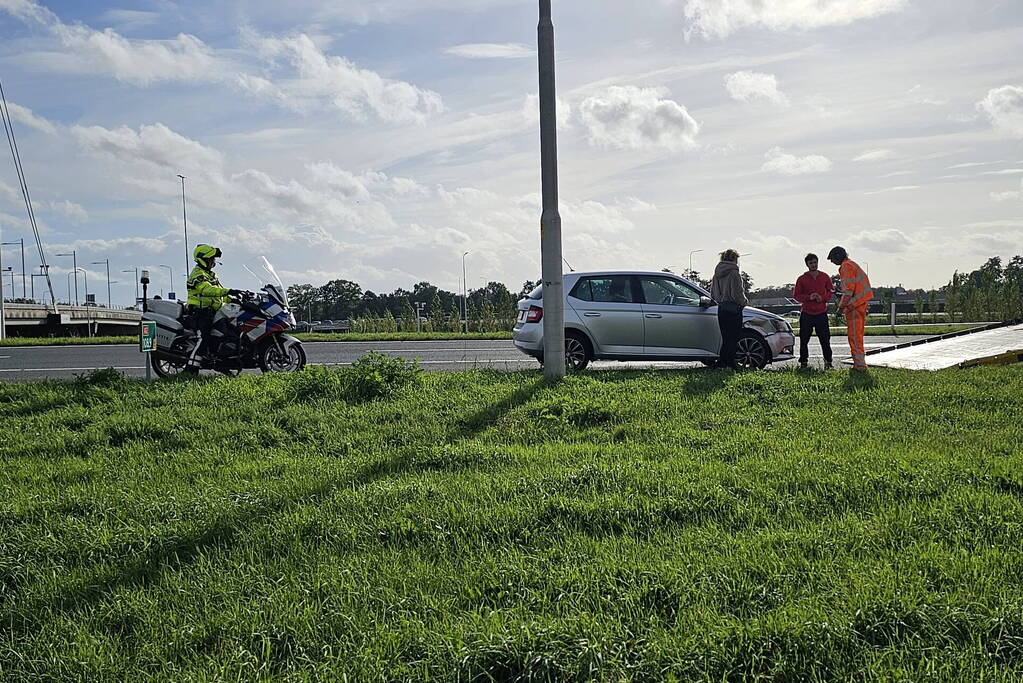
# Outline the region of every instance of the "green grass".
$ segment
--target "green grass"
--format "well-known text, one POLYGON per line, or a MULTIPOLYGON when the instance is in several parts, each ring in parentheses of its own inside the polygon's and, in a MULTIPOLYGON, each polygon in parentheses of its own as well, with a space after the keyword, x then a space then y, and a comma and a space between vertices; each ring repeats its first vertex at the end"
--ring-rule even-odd
MULTIPOLYGON (((470 340, 503 340, 512 338, 512 332, 472 333, 467 334, 443 332, 431 333, 397 332, 399 333, 344 333, 340 334, 324 333, 298 333, 293 335, 304 342, 330 342, 409 341, 470 340)), ((103 337, 12 337, 0 340, 0 346, 45 346, 75 344, 138 344, 138 336, 107 336, 103 337)))
POLYGON ((104 372, 69 383, 0 384, 0 680, 436 680, 794 680, 1017 681, 1023 676, 1023 378, 1019 366, 933 373, 788 371, 737 374, 705 370, 583 373, 551 388, 535 373, 435 373, 399 388, 385 371, 340 376, 318 367, 298 375, 142 383, 104 372))

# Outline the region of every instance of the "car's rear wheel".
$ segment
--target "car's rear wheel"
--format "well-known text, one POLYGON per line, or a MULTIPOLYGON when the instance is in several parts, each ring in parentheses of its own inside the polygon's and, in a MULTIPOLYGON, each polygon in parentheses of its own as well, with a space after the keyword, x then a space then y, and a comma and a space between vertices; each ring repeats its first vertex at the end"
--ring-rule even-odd
POLYGON ((754 332, 747 331, 742 333, 738 341, 736 351, 736 363, 740 368, 749 369, 763 369, 771 361, 771 352, 765 340, 754 332))
POLYGON ((592 359, 592 352, 590 349, 588 341, 580 334, 572 332, 567 332, 565 338, 565 357, 566 369, 571 372, 578 372, 584 370, 592 359))

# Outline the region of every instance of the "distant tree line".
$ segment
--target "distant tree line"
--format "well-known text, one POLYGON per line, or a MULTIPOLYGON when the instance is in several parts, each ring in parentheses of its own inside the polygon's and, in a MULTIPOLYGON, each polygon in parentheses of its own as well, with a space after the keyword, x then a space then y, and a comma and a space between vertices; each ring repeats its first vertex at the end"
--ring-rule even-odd
POLYGON ((388 293, 378 293, 363 289, 353 281, 338 278, 318 287, 308 284, 294 285, 288 288, 288 297, 296 316, 310 322, 326 320, 348 320, 352 331, 459 331, 467 319, 469 330, 485 332, 512 329, 516 315, 516 304, 519 298, 539 284, 533 281, 525 281, 516 295, 503 283, 491 281, 483 288, 469 290, 465 305, 464 319, 462 294, 442 289, 425 281, 415 284, 411 290, 400 288, 388 293))

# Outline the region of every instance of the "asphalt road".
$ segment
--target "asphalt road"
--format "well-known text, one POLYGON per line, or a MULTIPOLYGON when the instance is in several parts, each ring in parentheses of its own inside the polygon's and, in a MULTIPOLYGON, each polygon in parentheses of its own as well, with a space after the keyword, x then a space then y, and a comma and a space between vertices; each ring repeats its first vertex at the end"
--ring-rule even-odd
MULTIPOLYGON (((323 365, 348 365, 370 350, 377 350, 385 354, 418 359, 421 366, 428 371, 460 370, 485 368, 506 371, 538 369, 539 363, 517 351, 510 340, 495 341, 375 342, 318 342, 304 344, 309 363, 323 365)), ((144 358, 135 345, 98 345, 92 346, 0 347, 0 381, 28 381, 44 379, 67 379, 93 370, 112 367, 129 376, 145 377, 144 358)), ((595 369, 639 369, 649 367, 677 368, 695 364, 664 362, 629 362, 601 361, 590 365, 595 369)), ((876 348, 920 338, 913 336, 866 338, 867 349, 876 348)), ((850 355, 845 339, 836 337, 832 341, 836 363, 850 355)), ((822 365, 819 345, 814 339, 811 343, 811 364, 822 365)), ((795 361, 788 361, 770 367, 784 367, 792 365, 795 361)))

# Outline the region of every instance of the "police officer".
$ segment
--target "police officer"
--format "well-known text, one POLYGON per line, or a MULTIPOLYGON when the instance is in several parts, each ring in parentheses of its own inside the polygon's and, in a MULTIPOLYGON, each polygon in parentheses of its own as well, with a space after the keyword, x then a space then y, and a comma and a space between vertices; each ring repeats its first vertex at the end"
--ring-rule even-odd
POLYGON ((201 335, 199 347, 190 359, 185 372, 197 373, 200 366, 200 359, 209 346, 209 341, 215 313, 225 303, 229 302, 229 297, 242 295, 242 291, 222 287, 216 275, 213 271, 216 265, 215 259, 221 257, 222 253, 220 249, 206 244, 200 244, 195 247, 193 254, 196 265, 191 272, 187 281, 188 305, 194 316, 195 324, 201 335))

